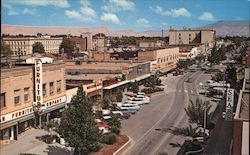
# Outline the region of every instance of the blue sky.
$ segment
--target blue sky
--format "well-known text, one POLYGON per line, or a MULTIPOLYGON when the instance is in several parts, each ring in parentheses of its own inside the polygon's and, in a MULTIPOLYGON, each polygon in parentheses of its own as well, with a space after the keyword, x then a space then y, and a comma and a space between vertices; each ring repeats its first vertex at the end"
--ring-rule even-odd
POLYGON ((126 29, 131 29, 139 31, 152 30, 157 30, 169 28, 171 26, 175 28, 190 27, 200 27, 221 20, 249 20, 249 10, 250 0, 2 0, 2 24, 36 26, 58 26, 81 27, 99 27, 104 26, 119 30, 126 29))

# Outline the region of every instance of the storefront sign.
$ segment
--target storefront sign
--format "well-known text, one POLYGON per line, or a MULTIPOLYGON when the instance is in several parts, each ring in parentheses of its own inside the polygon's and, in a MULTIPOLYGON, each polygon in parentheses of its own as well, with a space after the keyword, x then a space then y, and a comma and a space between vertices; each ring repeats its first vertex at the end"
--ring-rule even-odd
POLYGON ((233 113, 234 99, 234 89, 227 89, 227 93, 226 104, 226 115, 225 113, 226 117, 225 116, 226 120, 231 121, 233 117, 233 113))
POLYGON ((37 112, 42 112, 43 109, 45 109, 45 105, 43 103, 43 90, 42 86, 43 88, 42 72, 42 63, 41 59, 35 59, 35 105, 34 105, 36 113, 37 112))

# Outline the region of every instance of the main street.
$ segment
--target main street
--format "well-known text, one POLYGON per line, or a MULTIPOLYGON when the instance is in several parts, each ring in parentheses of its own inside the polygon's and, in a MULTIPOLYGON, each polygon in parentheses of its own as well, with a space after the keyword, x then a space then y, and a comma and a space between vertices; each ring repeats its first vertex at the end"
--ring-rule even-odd
POLYGON ((127 134, 132 138, 133 142, 132 146, 128 150, 124 152, 124 154, 139 155, 139 154, 143 155, 150 154, 154 155, 163 152, 171 154, 175 154, 178 152, 178 148, 172 147, 169 143, 178 143, 182 144, 185 139, 180 136, 176 136, 170 133, 168 129, 174 127, 184 127, 188 125, 188 118, 184 110, 184 109, 189 103, 189 99, 195 100, 197 93, 198 82, 204 82, 211 77, 210 76, 202 73, 201 70, 197 72, 189 73, 180 76, 167 78, 163 77, 162 80, 166 90, 164 94, 158 95, 151 98, 151 103, 142 107, 140 111, 129 119, 122 122, 122 131, 127 134), (186 83, 185 81, 188 77, 192 77, 193 81, 192 83, 186 83))

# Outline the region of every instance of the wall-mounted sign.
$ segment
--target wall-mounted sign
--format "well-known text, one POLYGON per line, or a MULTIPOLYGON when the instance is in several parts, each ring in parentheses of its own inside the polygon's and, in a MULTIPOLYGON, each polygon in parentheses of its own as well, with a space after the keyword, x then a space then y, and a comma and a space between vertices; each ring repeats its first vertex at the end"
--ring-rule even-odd
POLYGON ((234 99, 234 89, 227 89, 227 93, 226 104, 226 114, 224 114, 228 117, 225 117, 226 120, 231 121, 233 117, 233 113, 234 99))
POLYGON ((42 89, 43 85, 42 72, 42 63, 41 59, 35 59, 35 82, 34 80, 35 84, 35 105, 34 105, 36 113, 37 112, 41 112, 45 107, 45 105, 43 103, 43 87, 42 89))

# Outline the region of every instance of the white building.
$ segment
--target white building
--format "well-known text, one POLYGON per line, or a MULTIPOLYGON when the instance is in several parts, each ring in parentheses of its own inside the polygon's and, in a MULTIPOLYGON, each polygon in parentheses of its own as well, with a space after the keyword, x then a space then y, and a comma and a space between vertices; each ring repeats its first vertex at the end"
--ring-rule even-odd
POLYGON ((55 54, 59 53, 59 49, 60 45, 62 42, 63 38, 61 37, 54 37, 46 36, 43 36, 39 37, 9 37, 3 38, 3 40, 6 44, 10 46, 11 54, 12 56, 25 55, 29 55, 33 54, 32 47, 33 44, 37 42, 41 42, 43 44, 45 51, 45 53, 51 53, 55 54))

